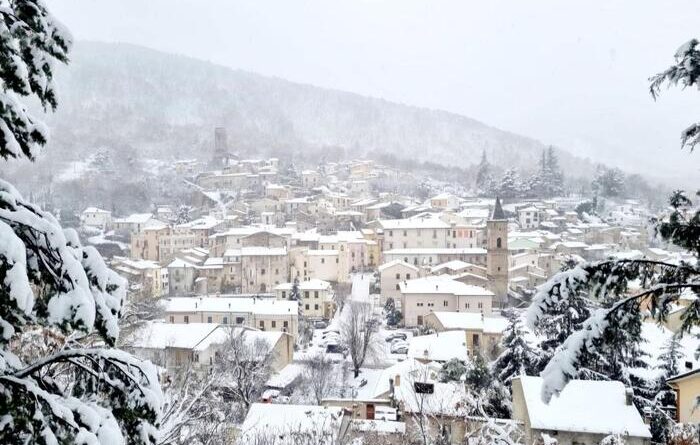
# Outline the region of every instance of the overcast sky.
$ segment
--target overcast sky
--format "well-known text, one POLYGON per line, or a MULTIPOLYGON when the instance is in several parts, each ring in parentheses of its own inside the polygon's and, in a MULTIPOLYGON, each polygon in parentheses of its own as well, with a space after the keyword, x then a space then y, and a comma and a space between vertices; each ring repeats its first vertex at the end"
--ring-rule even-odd
POLYGON ((679 131, 700 117, 700 92, 667 92, 656 104, 648 94, 648 77, 670 65, 676 48, 692 37, 700 37, 700 3, 696 0, 673 1, 643 0, 610 1, 514 0, 447 1, 433 0, 329 0, 307 1, 281 0, 50 0, 53 11, 80 40, 128 42, 212 61, 220 64, 295 81, 460 113, 500 128, 527 135, 580 154, 667 178, 679 169, 686 180, 700 174, 700 154, 679 151, 679 131))

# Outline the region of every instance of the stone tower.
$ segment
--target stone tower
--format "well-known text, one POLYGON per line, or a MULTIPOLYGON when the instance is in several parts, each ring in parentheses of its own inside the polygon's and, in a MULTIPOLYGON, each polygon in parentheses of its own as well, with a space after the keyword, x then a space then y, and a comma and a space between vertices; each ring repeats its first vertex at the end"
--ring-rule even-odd
POLYGON ((215 130, 214 146, 214 150, 212 158, 211 163, 213 167, 220 167, 225 166, 228 160, 228 144, 227 137, 226 128, 222 127, 216 127, 215 130))
POLYGON ((487 221, 487 277, 489 281, 489 288, 495 295, 494 302, 494 306, 504 307, 507 301, 508 285, 508 222, 503 211, 500 200, 497 196, 493 211, 490 217, 487 221))

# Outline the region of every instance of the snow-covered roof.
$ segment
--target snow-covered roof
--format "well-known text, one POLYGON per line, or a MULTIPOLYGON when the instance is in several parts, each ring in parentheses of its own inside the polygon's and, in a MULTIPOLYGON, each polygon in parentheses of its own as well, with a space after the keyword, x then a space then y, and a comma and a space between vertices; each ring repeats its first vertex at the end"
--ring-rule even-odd
POLYGON ((339 407, 330 407, 306 405, 294 405, 254 403, 250 408, 244 422, 240 429, 240 435, 235 443, 239 445, 262 442, 271 443, 273 438, 276 445, 292 445, 297 443, 296 439, 301 435, 308 438, 318 445, 334 445, 338 439, 343 417, 343 409, 339 407))
POLYGON ((298 301, 278 300, 270 298, 242 297, 178 297, 166 299, 165 311, 170 313, 183 312, 189 313, 198 312, 248 313, 274 315, 294 315, 298 314, 298 301))
POLYGON ((141 213, 139 214, 132 214, 126 217, 122 218, 118 218, 114 220, 115 223, 138 224, 142 224, 154 217, 151 213, 141 213))
POLYGON ((240 327, 230 328, 215 323, 198 323, 180 324, 152 321, 146 323, 129 335, 129 345, 135 348, 154 349, 176 348, 202 351, 215 344, 222 344, 232 335, 243 335, 246 342, 252 342, 262 339, 271 347, 275 345, 283 334, 282 332, 266 331, 259 331, 240 327))
POLYGON ((634 405, 626 403, 626 388, 621 382, 611 381, 571 380, 558 396, 554 395, 548 404, 542 400, 542 377, 519 376, 530 425, 532 429, 577 432, 607 435, 616 434, 647 438, 651 437, 650 431, 634 405))
POLYGON ((414 218, 401 219, 379 220, 379 223, 383 229, 388 230, 415 229, 443 229, 450 228, 451 226, 438 218, 418 217, 412 217, 414 218))
POLYGON ((433 276, 403 281, 400 284, 400 289, 402 293, 411 294, 447 294, 467 296, 493 296, 494 293, 482 287, 471 285, 452 279, 452 277, 444 275, 433 276))
MULTIPOLYGON (((326 290, 331 288, 331 284, 327 281, 319 279, 313 278, 313 279, 301 281, 297 284, 300 290, 326 290)), ((294 283, 289 282, 287 283, 283 283, 275 287, 275 290, 292 290, 294 283)))
POLYGON ((402 248, 400 249, 393 249, 385 251, 385 255, 458 255, 484 255, 487 253, 486 249, 480 248, 402 248))
POLYGON ((452 271, 459 271, 471 266, 471 264, 460 260, 452 260, 435 266, 431 269, 431 273, 435 273, 443 269, 448 269, 452 271))
POLYGON ((457 330, 436 333, 422 336, 412 337, 409 341, 408 357, 422 360, 437 361, 443 362, 454 358, 468 362, 469 357, 466 340, 466 334, 462 331, 457 330))
POLYGON ((506 329, 508 322, 507 318, 497 317, 487 317, 477 313, 461 312, 433 312, 434 315, 446 330, 481 330, 485 333, 501 333, 506 329))
POLYGON ((378 271, 381 272, 389 268, 400 265, 401 266, 406 267, 412 270, 417 271, 419 270, 416 266, 412 265, 401 260, 392 260, 394 261, 390 261, 383 264, 378 267, 378 271))
POLYGON ((95 207, 88 207, 82 212, 85 213, 92 213, 107 214, 111 214, 111 212, 106 210, 95 207))
POLYGON ((238 249, 227 249, 224 253, 224 257, 238 256, 283 256, 287 254, 286 248, 254 247, 245 247, 238 249))

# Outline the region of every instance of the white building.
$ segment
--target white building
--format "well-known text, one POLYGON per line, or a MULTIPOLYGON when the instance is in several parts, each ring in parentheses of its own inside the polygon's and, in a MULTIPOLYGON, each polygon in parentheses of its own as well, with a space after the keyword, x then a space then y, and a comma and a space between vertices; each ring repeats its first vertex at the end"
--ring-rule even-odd
POLYGON ((433 276, 400 282, 401 304, 405 326, 419 326, 424 325, 425 317, 434 311, 451 312, 473 312, 491 315, 494 293, 482 287, 470 285, 454 280, 450 276, 433 276))
POLYGON ((378 271, 380 275, 380 284, 382 304, 386 301, 387 298, 391 298, 400 303, 401 292, 400 287, 401 282, 418 278, 420 269, 417 267, 401 260, 394 260, 378 266, 378 271))
POLYGON ((542 385, 544 380, 540 377, 520 376, 512 380, 513 406, 513 419, 523 422, 526 443, 534 443, 544 433, 556 438, 559 445, 598 445, 607 435, 620 435, 626 444, 635 445, 646 445, 651 443, 651 434, 633 402, 631 390, 628 391, 622 383, 617 381, 602 381, 572 380, 558 396, 553 396, 549 403, 542 401, 542 385))
POLYGON ((112 220, 111 216, 111 212, 101 209, 94 207, 88 207, 82 212, 81 217, 81 223, 86 226, 102 228, 105 228, 110 225, 112 220))

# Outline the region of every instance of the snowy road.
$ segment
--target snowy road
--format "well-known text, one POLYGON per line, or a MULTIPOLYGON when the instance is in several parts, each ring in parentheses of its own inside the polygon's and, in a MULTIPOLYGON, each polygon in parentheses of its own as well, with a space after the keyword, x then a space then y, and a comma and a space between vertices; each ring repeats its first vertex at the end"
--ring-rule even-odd
POLYGON ((368 303, 371 303, 370 294, 370 288, 371 274, 358 274, 353 276, 352 284, 351 299, 352 301, 356 301, 368 303))

